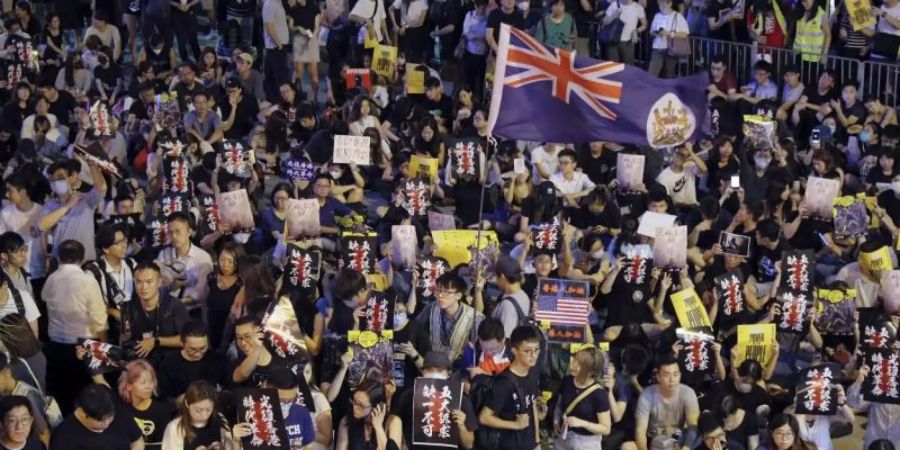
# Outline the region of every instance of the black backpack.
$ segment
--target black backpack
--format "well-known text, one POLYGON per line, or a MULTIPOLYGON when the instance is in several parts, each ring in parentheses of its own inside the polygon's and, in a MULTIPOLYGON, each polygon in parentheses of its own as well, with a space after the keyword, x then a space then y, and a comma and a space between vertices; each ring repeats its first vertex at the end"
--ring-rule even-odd
POLYGON ((507 296, 501 299, 500 303, 508 301, 512 304, 516 311, 518 316, 518 322, 517 326, 525 326, 532 327, 536 332, 539 337, 540 354, 539 354, 537 366, 541 368, 542 373, 546 372, 549 368, 547 363, 549 354, 548 353, 549 345, 545 334, 536 323, 529 318, 522 310, 514 298, 507 296))
MULTIPOLYGON (((9 292, 13 298, 17 311, 17 313, 23 317, 26 317, 26 312, 21 294, 18 289, 16 289, 12 282, 4 272, 3 276, 3 280, 7 285, 9 292)), ((27 279, 27 275, 21 268, 23 274, 27 279)))
MULTIPOLYGON (((502 372, 494 376, 488 375, 477 375, 472 380, 469 392, 469 396, 473 406, 476 415, 479 415, 481 411, 487 404, 491 397, 496 380, 502 377, 508 378, 513 385, 518 399, 523 397, 515 381, 509 374, 509 370, 507 369, 502 372)), ((483 426, 479 426, 475 433, 475 449, 495 450, 501 448, 501 430, 483 426)))

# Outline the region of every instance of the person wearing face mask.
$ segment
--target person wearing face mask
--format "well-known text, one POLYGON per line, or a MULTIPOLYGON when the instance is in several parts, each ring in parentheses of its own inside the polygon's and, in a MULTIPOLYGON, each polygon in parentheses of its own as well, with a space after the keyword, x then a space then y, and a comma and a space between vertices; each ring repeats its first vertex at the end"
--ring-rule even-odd
MULTIPOLYGON (((289 367, 278 367, 272 371, 270 378, 266 382, 267 387, 277 388, 279 404, 288 438, 288 444, 290 448, 303 448, 314 441, 316 437, 316 431, 310 410, 306 405, 300 403, 299 392, 299 379, 289 367)), ((308 404, 313 399, 301 399, 308 404)))
POLYGON ((769 181, 770 169, 773 159, 772 154, 772 149, 768 147, 761 147, 756 149, 750 148, 746 149, 745 152, 747 161, 742 163, 740 170, 740 187, 743 191, 746 197, 761 199, 764 198, 769 181))
POLYGON ((71 168, 67 160, 55 162, 48 168, 47 172, 54 198, 47 201, 44 206, 37 226, 41 232, 51 233, 53 237, 53 244, 52 255, 56 257, 59 244, 69 239, 76 240, 84 244, 86 260, 96 259, 93 213, 102 201, 107 186, 104 175, 96 164, 89 164, 94 186, 89 192, 85 193, 76 192, 71 168))
MULTIPOLYGON (((475 439, 474 433, 478 426, 476 413, 468 395, 463 394, 460 409, 454 409, 449 412, 451 420, 458 426, 459 430, 457 448, 464 449, 472 449, 475 439)), ((411 443, 413 435, 413 427, 417 426, 417 422, 413 417, 413 403, 415 396, 414 390, 410 389, 399 394, 392 403, 392 417, 398 418, 400 423, 404 424, 403 435, 405 441, 411 443)), ((443 380, 450 379, 450 361, 446 353, 442 352, 432 351, 425 356, 422 371, 422 378, 443 380)), ((417 444, 413 448, 425 450, 443 448, 417 444)))
MULTIPOLYGON (((881 184, 890 184, 892 179, 898 174, 898 170, 896 160, 898 153, 896 149, 884 148, 877 158, 877 167, 872 168, 869 172, 866 178, 866 186, 868 190, 881 184)), ((874 126, 870 124, 865 127, 874 126)))

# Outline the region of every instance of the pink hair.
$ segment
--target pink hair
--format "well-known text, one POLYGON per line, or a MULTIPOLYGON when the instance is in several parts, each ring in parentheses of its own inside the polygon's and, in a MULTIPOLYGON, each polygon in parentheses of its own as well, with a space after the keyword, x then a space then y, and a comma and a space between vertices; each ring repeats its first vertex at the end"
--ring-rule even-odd
POLYGON ((146 360, 135 360, 127 364, 119 377, 118 386, 118 391, 121 397, 126 403, 131 404, 132 399, 129 387, 137 381, 144 372, 149 372, 154 383, 157 384, 157 376, 153 367, 146 360))

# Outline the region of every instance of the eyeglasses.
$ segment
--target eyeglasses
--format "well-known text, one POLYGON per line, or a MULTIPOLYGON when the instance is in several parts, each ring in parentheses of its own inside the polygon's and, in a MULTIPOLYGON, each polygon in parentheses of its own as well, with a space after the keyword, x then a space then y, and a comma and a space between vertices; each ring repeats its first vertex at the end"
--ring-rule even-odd
POLYGON ((11 417, 12 418, 7 418, 3 421, 15 428, 19 426, 30 426, 33 422, 33 417, 27 416, 29 417, 21 417, 17 418, 11 417))
POLYGON ((450 290, 434 290, 434 293, 435 297, 446 297, 454 294, 458 294, 459 292, 458 291, 450 290))
POLYGON ((781 439, 790 440, 794 438, 794 434, 793 431, 789 430, 787 431, 773 431, 772 434, 774 438, 781 439))
POLYGON ((128 241, 127 238, 122 238, 124 239, 121 239, 114 241, 113 245, 123 245, 127 244, 128 241))

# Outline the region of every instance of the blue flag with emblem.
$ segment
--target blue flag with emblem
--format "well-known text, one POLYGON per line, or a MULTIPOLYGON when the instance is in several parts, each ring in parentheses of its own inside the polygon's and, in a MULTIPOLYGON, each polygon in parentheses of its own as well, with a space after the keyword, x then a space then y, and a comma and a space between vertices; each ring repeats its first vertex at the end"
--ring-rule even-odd
POLYGON ((657 78, 638 68, 620 63, 596 60, 542 44, 525 32, 505 25, 501 26, 489 122, 491 133, 497 137, 544 142, 575 143, 598 141, 610 141, 658 148, 676 145, 696 138, 706 126, 708 76, 705 72, 688 77, 666 80, 657 78))

